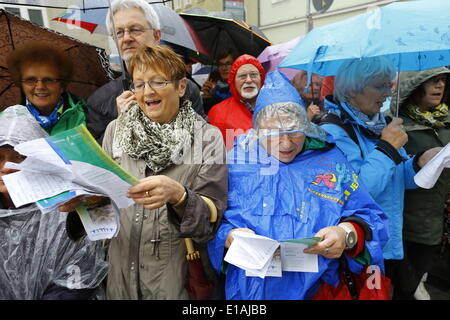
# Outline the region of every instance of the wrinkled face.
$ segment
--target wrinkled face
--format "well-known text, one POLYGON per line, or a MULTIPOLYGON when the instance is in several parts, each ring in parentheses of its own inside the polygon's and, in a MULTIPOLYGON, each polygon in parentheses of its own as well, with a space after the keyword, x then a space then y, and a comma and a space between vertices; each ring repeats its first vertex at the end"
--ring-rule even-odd
POLYGON ((304 90, 307 84, 308 77, 306 72, 298 72, 291 81, 293 86, 294 86, 302 97, 308 99, 315 99, 320 98, 320 94, 322 85, 322 77, 316 74, 312 74, 311 81, 310 85, 308 89, 308 93, 305 93, 304 90))
POLYGON ((25 158, 25 157, 16 152, 11 146, 0 146, 0 193, 5 195, 9 194, 5 186, 2 178, 3 176, 11 173, 16 172, 16 170, 4 168, 6 162, 8 162, 21 163, 25 158))
POLYGON ((350 103, 361 110, 365 114, 370 117, 374 115, 379 112, 387 98, 392 95, 393 81, 386 77, 385 78, 381 78, 370 83, 364 88, 362 92, 354 93, 351 96, 349 100, 350 103))
POLYGON ((119 49, 124 60, 128 62, 137 49, 143 46, 151 46, 159 44, 160 38, 160 30, 153 30, 150 26, 145 17, 143 11, 137 8, 128 8, 117 11, 114 15, 114 22, 119 49))
POLYGON ((238 70, 236 74, 235 81, 235 85, 236 89, 241 97, 246 100, 255 100, 258 94, 261 87, 261 76, 259 71, 255 65, 251 64, 243 64, 238 70))
POLYGON ((233 61, 234 61, 232 56, 230 55, 226 57, 219 60, 218 61, 217 66, 218 64, 218 69, 221 79, 226 82, 228 79, 228 78, 233 61))
MULTIPOLYGON (((284 163, 288 163, 293 161, 303 148, 304 143, 305 139, 305 135, 299 132, 291 133, 290 134, 274 135, 262 139, 261 142, 263 146, 267 153, 271 155, 280 161, 284 163)), ((279 123, 284 119, 267 119, 262 123, 261 129, 268 129, 273 130, 288 131, 293 129, 288 128, 280 129, 284 127, 279 123)))
POLYGON ((145 82, 145 86, 140 90, 134 90, 135 95, 140 108, 148 118, 161 124, 168 123, 174 119, 178 113, 180 105, 180 98, 184 95, 186 87, 186 77, 176 82, 175 79, 170 79, 165 75, 158 71, 148 68, 147 70, 137 69, 133 72, 133 84, 136 86, 145 82), (148 84, 154 83, 154 87, 158 86, 162 86, 162 88, 155 89, 148 84), (171 81, 166 83, 167 80, 171 81))
POLYGON ((446 85, 447 77, 446 73, 441 75, 438 75, 430 79, 423 83, 423 87, 425 94, 421 98, 419 102, 418 101, 419 106, 423 111, 428 110, 435 106, 439 105, 442 101, 446 85))
POLYGON ((64 90, 63 85, 59 79, 60 76, 57 67, 53 65, 39 64, 35 63, 33 64, 24 64, 21 68, 22 89, 27 98, 42 114, 47 116, 50 115, 53 110, 56 106, 64 90), (33 79, 38 80, 36 83, 33 83, 33 79), (51 81, 56 80, 58 81, 51 81))

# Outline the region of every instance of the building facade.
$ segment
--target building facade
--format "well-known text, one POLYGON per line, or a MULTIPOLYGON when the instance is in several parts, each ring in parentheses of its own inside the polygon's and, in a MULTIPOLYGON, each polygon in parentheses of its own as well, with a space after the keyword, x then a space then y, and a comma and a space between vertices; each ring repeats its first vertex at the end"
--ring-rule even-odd
POLYGON ((370 1, 366 0, 303 0, 245 0, 245 8, 247 15, 247 23, 254 24, 258 26, 274 44, 284 42, 306 33, 313 28, 340 21, 355 15, 362 14, 382 6, 399 0, 374 0, 370 1))

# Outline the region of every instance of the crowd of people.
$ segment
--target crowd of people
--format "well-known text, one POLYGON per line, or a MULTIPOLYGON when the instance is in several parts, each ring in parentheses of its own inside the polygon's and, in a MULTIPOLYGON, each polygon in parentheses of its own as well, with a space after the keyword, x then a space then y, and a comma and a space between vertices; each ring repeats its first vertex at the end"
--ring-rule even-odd
POLYGON ((0 230, 2 263, 0 267, 0 299, 193 299, 186 285, 189 277, 185 238, 191 238, 201 257, 201 265, 210 284, 207 299, 353 299, 342 280, 342 263, 354 274, 362 274, 368 265, 375 266, 392 285, 392 299, 412 300, 440 250, 445 229, 444 206, 450 191, 450 174, 445 169, 432 189, 417 187, 413 176, 450 142, 450 117, 447 102, 450 70, 445 67, 421 71, 402 72, 399 84, 395 67, 389 59, 382 57, 352 60, 344 63, 333 78, 314 75, 308 89, 306 72, 301 71, 291 79, 278 71, 267 73, 257 58, 247 54, 238 55, 231 49, 219 53, 215 60, 216 68, 200 87, 187 76, 185 60, 168 47, 160 45, 161 35, 159 19, 152 6, 142 0, 113 0, 106 19, 108 31, 116 40, 126 68, 123 74, 98 89, 85 101, 67 91, 73 68, 71 60, 60 50, 31 41, 13 51, 8 58, 8 70, 22 94, 21 102, 0 112, 0 230), (139 181, 126 194, 135 204, 121 211, 119 234, 107 242, 89 242, 75 208, 86 199, 75 198, 50 213, 42 214, 35 204, 16 208, 1 177, 16 171, 7 167, 6 162, 21 163, 25 158, 13 149, 20 143, 55 134, 84 124, 108 155, 139 181), (283 271, 281 276, 256 277, 223 259, 238 230, 282 241, 316 236, 321 240, 303 251, 318 256, 318 272, 283 271), (380 111, 387 101, 391 101, 390 110, 380 111), (399 99, 387 100, 399 89, 399 99))

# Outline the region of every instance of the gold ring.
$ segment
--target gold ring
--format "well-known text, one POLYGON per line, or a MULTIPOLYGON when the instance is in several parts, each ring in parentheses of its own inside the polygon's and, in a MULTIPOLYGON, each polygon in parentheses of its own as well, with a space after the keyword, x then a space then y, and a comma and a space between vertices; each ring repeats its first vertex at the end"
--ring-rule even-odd
POLYGON ((150 197, 149 191, 146 191, 145 194, 147 197, 150 197))

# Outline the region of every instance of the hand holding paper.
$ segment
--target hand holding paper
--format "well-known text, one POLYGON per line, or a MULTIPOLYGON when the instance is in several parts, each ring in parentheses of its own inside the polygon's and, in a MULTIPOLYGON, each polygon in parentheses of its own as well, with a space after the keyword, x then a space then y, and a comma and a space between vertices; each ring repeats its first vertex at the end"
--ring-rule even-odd
POLYGON ((296 239, 285 241, 280 243, 275 240, 248 232, 238 231, 233 232, 234 239, 230 246, 224 259, 225 261, 245 270, 247 276, 257 276, 261 278, 268 276, 282 277, 282 271, 305 272, 318 272, 318 259, 316 254, 308 254, 303 252, 308 246, 317 243, 322 238, 314 238, 296 239), (278 254, 275 253, 279 250, 278 254))
POLYGON ((415 175, 414 180, 416 184, 420 187, 427 189, 431 189, 435 184, 445 167, 446 168, 450 168, 450 142, 436 155, 415 175))

